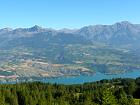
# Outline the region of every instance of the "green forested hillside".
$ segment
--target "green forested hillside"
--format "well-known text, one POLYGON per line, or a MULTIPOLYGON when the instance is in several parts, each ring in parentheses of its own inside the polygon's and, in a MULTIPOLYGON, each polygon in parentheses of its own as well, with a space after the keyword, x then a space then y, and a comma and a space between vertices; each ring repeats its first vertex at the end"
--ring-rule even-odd
POLYGON ((106 80, 102 80, 97 82, 91 83, 86 83, 82 85, 65 85, 57 84, 41 83, 37 82, 33 83, 10 84, 1 84, 0 87, 0 105, 139 105, 140 91, 140 78, 136 78, 138 79, 120 79, 106 80))

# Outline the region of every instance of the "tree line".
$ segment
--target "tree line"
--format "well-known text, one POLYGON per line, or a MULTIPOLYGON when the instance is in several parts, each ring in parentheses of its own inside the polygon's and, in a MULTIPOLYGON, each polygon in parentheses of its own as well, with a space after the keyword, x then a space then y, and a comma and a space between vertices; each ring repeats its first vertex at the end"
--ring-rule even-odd
POLYGON ((107 80, 103 80, 95 82, 80 84, 74 85, 54 84, 37 82, 29 83, 8 84, 1 84, 0 87, 0 105, 135 105, 135 100, 133 99, 140 99, 140 78, 132 79, 127 78, 125 79, 118 78, 118 79, 107 80))

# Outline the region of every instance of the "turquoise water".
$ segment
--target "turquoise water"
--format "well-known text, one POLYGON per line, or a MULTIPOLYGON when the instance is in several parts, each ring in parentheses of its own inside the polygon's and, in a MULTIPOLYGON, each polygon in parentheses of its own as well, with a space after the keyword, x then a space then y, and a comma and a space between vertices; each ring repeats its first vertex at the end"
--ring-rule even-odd
POLYGON ((140 77, 140 71, 138 70, 136 70, 132 72, 129 72, 121 74, 112 75, 108 75, 101 73, 98 72, 91 76, 84 76, 82 75, 74 77, 67 77, 51 78, 36 78, 36 77, 31 79, 31 80, 27 78, 25 78, 25 77, 15 82, 16 81, 1 81, 0 84, 13 84, 23 82, 31 82, 38 81, 48 83, 48 82, 50 83, 65 84, 81 84, 87 82, 93 82, 98 81, 103 79, 107 79, 120 78, 135 78, 140 77))
POLYGON ((56 78, 44 79, 43 82, 55 83, 62 84, 81 84, 87 82, 93 82, 98 81, 104 79, 120 78, 135 78, 140 77, 140 71, 137 70, 137 71, 130 72, 121 74, 113 75, 106 75, 98 72, 94 75, 92 76, 84 76, 70 77, 66 77, 56 78))

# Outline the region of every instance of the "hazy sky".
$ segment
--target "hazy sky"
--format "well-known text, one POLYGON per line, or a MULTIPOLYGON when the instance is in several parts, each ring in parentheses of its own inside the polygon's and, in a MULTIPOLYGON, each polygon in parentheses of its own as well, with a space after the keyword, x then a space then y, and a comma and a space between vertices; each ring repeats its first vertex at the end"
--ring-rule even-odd
POLYGON ((133 23, 140 23, 140 0, 0 0, 0 28, 7 27, 17 28, 18 27, 30 27, 34 25, 39 25, 44 27, 61 28, 78 28, 86 25, 105 24, 112 24, 119 21, 123 21, 125 20, 129 21, 133 23))

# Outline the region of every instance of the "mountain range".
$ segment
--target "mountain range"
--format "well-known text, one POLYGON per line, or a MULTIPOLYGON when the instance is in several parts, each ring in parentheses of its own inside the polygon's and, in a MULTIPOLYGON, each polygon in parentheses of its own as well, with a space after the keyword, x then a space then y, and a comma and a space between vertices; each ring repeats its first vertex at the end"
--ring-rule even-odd
POLYGON ((36 47, 45 47, 46 45, 51 43, 56 44, 91 44, 100 43, 115 46, 129 46, 139 48, 140 34, 140 24, 133 24, 127 21, 121 21, 123 22, 119 22, 112 25, 96 25, 86 26, 79 29, 75 29, 71 30, 72 29, 66 29, 58 30, 47 28, 43 28, 39 26, 36 25, 30 28, 20 28, 14 29, 8 28, 0 29, 0 48, 12 48, 17 46, 36 47))
POLYGON ((68 77, 66 76, 93 75, 99 72, 105 74, 120 74, 135 71, 140 71, 140 57, 139 53, 140 43, 140 24, 133 24, 124 20, 123 22, 119 22, 112 25, 100 25, 86 26, 79 29, 65 29, 57 30, 49 28, 43 28, 36 25, 32 27, 28 28, 20 28, 14 29, 8 28, 0 29, 0 74, 1 78, 0 81, 5 81, 8 77, 10 82, 12 77, 17 80, 34 79, 40 79, 48 77, 68 77))

